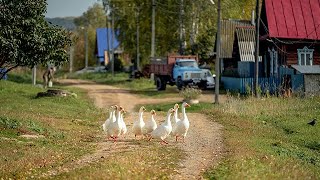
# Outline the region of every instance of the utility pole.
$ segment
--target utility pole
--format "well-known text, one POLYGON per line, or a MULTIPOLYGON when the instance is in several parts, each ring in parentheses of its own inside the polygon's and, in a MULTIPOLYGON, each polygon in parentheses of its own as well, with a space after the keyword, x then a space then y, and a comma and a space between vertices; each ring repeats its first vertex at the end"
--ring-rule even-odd
POLYGON ((155 0, 152 0, 152 31, 151 46, 151 57, 153 58, 155 55, 155 11, 156 7, 155 0))
POLYGON ((220 78, 220 55, 221 37, 221 4, 221 0, 218 0, 218 6, 217 11, 218 15, 217 24, 217 31, 216 48, 216 52, 215 69, 216 76, 215 81, 215 104, 219 104, 219 90, 220 82, 219 84, 220 78))
POLYGON ((115 35, 114 20, 114 5, 113 8, 111 12, 112 12, 112 23, 111 34, 112 32, 111 37, 111 52, 112 54, 111 53, 112 57, 112 79, 114 76, 114 60, 115 62, 114 53, 114 39, 115 35))
POLYGON ((34 65, 34 67, 32 69, 32 85, 36 85, 36 68, 37 70, 36 65, 34 65))
POLYGON ((179 38, 180 42, 180 46, 179 51, 180 49, 180 55, 184 55, 184 49, 185 51, 184 47, 185 49, 184 44, 184 23, 183 25, 184 21, 183 23, 184 11, 184 5, 183 7, 184 0, 180 0, 180 6, 179 21, 179 28, 180 34, 179 38))
POLYGON ((140 27, 139 22, 140 11, 140 7, 137 7, 136 25, 136 47, 137 45, 136 50, 137 51, 136 54, 137 54, 136 57, 137 61, 136 59, 137 63, 137 70, 140 71, 140 57, 139 42, 140 44, 139 39, 140 34, 139 36, 140 27))
POLYGON ((73 63, 74 55, 73 57, 74 53, 74 46, 72 46, 74 45, 70 46, 69 55, 70 64, 69 65, 69 73, 72 73, 73 69, 73 63))
POLYGON ((87 28, 85 28, 85 66, 86 70, 88 67, 88 35, 87 28))
POLYGON ((259 70, 259 33, 260 15, 260 0, 256 0, 256 21, 255 28, 256 32, 255 37, 255 69, 254 84, 254 88, 253 93, 254 91, 255 97, 259 98, 258 97, 259 95, 257 91, 258 90, 259 82, 258 84, 259 70))

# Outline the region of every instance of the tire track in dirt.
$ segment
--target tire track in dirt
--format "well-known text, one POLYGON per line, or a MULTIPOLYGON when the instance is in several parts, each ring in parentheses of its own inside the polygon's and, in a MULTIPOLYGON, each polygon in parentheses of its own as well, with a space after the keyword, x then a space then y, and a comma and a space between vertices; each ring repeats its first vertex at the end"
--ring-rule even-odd
MULTIPOLYGON (((217 164, 222 156, 223 149, 222 136, 222 126, 215 122, 209 121, 204 115, 197 113, 187 113, 190 121, 190 128, 185 143, 175 143, 173 137, 169 138, 170 142, 182 150, 187 154, 186 159, 182 160, 177 173, 170 178, 174 179, 202 179, 202 173, 209 167, 217 164)), ((123 105, 128 112, 128 119, 127 123, 130 128, 137 113, 133 111, 136 104, 148 104, 170 102, 181 102, 183 98, 164 98, 160 99, 154 98, 142 98, 132 94, 127 90, 111 86, 98 84, 89 81, 68 79, 59 80, 59 83, 66 85, 83 89, 87 91, 89 96, 94 102, 97 107, 102 108, 109 108, 112 104, 118 104, 123 105)), ((98 148, 94 154, 89 154, 74 162, 69 163, 57 170, 46 173, 44 177, 55 175, 88 165, 108 156, 115 152, 132 151, 142 147, 135 145, 131 139, 120 141, 116 145, 103 141, 97 143, 98 148)), ((209 102, 214 97, 211 95, 204 95, 200 100, 209 102)))

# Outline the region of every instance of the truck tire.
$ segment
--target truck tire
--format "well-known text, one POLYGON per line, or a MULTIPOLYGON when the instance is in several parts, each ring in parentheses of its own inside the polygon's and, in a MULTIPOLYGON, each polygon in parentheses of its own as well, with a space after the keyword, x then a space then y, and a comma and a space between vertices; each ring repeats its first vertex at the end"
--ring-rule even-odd
POLYGON ((178 77, 176 83, 176 85, 179 91, 180 90, 183 88, 183 82, 181 78, 182 77, 178 77))
POLYGON ((159 77, 157 77, 156 80, 156 87, 158 91, 161 91, 166 89, 166 83, 163 78, 159 77))

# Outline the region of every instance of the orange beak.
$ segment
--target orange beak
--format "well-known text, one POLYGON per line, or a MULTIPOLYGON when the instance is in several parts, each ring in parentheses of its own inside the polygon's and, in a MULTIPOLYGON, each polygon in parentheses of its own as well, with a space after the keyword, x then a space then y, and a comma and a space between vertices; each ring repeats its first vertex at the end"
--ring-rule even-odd
POLYGON ((191 107, 187 102, 185 106, 186 107, 191 107))

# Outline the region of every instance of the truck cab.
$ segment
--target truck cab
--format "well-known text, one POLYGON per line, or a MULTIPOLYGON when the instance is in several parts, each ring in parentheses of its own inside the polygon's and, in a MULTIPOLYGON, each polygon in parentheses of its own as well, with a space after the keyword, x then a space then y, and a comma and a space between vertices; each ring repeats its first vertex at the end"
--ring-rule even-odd
POLYGON ((205 72, 201 69, 199 68, 196 60, 194 59, 177 59, 174 65, 173 70, 173 78, 176 83, 178 90, 182 89, 182 87, 187 86, 200 86, 201 88, 201 85, 206 86, 206 81, 207 83, 205 72))

